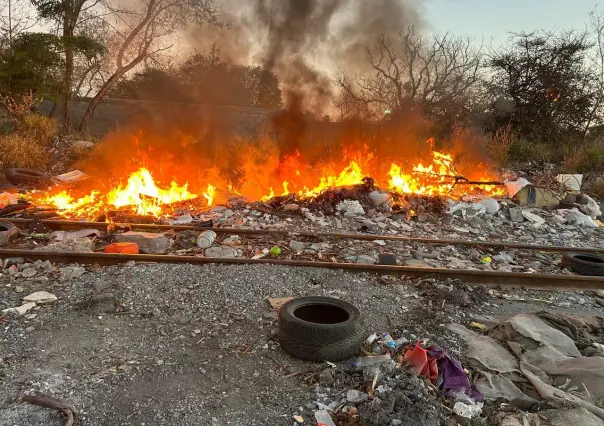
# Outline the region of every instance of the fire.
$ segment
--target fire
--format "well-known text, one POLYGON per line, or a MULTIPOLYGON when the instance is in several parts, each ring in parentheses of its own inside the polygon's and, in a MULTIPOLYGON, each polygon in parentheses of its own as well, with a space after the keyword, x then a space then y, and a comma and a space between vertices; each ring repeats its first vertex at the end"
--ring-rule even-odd
MULTIPOLYGON (((343 150, 341 160, 313 165, 298 152, 269 164, 245 159, 237 173, 228 177, 222 175, 220 169, 212 170, 208 168, 193 169, 181 166, 181 175, 190 177, 194 184, 193 190, 189 190, 189 184, 173 180, 168 184, 156 181, 151 170, 157 170, 158 176, 167 173, 160 161, 154 165, 152 155, 145 157, 146 167, 142 167, 117 182, 97 181, 98 186, 89 191, 76 195, 76 191, 63 190, 27 196, 36 204, 46 204, 54 207, 61 216, 75 218, 96 219, 112 211, 159 217, 171 214, 176 207, 196 208, 211 206, 224 201, 230 196, 240 196, 250 199, 267 201, 278 195, 283 196, 294 195, 301 199, 312 199, 331 188, 362 184, 367 177, 373 178, 377 186, 399 195, 449 196, 455 198, 461 195, 477 193, 494 196, 505 195, 505 189, 501 186, 476 185, 468 182, 457 172, 453 156, 449 153, 434 150, 433 141, 428 141, 431 156, 415 163, 398 161, 378 157, 367 147, 356 152, 343 150), (243 186, 236 188, 235 181, 243 186)), ((474 164, 474 179, 482 181, 498 180, 480 164, 474 164)))

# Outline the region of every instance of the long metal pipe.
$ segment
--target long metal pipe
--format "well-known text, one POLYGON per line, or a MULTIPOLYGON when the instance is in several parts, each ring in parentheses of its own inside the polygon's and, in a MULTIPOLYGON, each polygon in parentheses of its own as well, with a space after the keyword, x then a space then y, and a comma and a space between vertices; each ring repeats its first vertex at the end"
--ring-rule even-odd
POLYGON ((62 252, 50 252, 26 250, 0 249, 0 259, 21 257, 29 261, 40 260, 44 261, 48 260, 54 263, 68 263, 114 265, 131 261, 151 263, 198 264, 261 264, 338 269, 349 272, 361 272, 378 274, 382 275, 389 274, 415 278, 428 276, 441 279, 452 278, 461 280, 469 284, 476 284, 494 286, 528 287, 544 289, 604 289, 604 277, 593 277, 570 275, 536 274, 473 270, 460 270, 437 268, 425 268, 383 265, 370 265, 273 259, 225 258, 211 258, 191 256, 128 254, 86 253, 62 252))
MULTIPOLYGON (((436 239, 417 237, 411 237, 395 235, 385 235, 321 232, 301 232, 282 230, 260 230, 236 228, 211 228, 186 225, 133 224, 122 224, 116 223, 114 225, 128 227, 132 229, 151 231, 183 231, 190 230, 201 231, 210 229, 219 234, 262 235, 284 235, 311 238, 322 237, 371 241, 376 240, 398 241, 403 242, 439 245, 468 246, 515 249, 554 252, 584 252, 593 253, 604 252, 604 248, 590 247, 577 247, 542 245, 524 244, 519 243, 446 239, 436 239)), ((57 220, 42 220, 42 222, 51 229, 68 231, 88 228, 102 230, 106 230, 108 223, 102 222, 66 221, 57 220)), ((2 219, 21 228, 26 228, 31 221, 30 219, 2 219)))

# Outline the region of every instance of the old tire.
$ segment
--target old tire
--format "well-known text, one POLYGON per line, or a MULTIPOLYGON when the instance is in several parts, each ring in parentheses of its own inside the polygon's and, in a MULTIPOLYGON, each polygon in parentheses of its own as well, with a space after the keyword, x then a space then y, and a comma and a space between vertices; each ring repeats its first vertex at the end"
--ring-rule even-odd
POLYGON ((33 186, 46 183, 48 180, 47 176, 43 173, 35 170, 20 168, 10 168, 5 171, 5 175, 7 179, 11 184, 19 186, 20 185, 26 185, 33 186))
POLYGON ((595 254, 587 253, 565 253, 562 258, 561 266, 568 267, 573 271, 581 275, 590 276, 604 276, 604 258, 595 254))
POLYGON ((333 298, 316 296, 307 296, 293 299, 284 304, 279 313, 279 337, 282 348, 291 355, 304 360, 321 362, 326 361, 340 361, 359 354, 363 331, 362 326, 362 317, 359 310, 348 302, 333 298))

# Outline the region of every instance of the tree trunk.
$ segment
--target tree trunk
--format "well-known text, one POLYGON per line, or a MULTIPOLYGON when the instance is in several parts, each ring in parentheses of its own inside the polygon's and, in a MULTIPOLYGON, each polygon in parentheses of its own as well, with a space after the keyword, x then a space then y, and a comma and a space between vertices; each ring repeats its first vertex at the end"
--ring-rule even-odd
POLYGON ((92 118, 95 110, 100 101, 103 99, 107 92, 111 87, 126 71, 125 70, 121 70, 115 72, 103 85, 88 105, 86 110, 79 124, 78 129, 81 132, 86 132, 89 122, 92 118))
POLYGON ((63 40, 65 48, 65 63, 64 86, 63 109, 62 113, 63 131, 66 135, 71 130, 71 115, 70 104, 72 92, 73 66, 74 55, 73 48, 73 36, 74 30, 70 20, 66 15, 63 27, 63 40))

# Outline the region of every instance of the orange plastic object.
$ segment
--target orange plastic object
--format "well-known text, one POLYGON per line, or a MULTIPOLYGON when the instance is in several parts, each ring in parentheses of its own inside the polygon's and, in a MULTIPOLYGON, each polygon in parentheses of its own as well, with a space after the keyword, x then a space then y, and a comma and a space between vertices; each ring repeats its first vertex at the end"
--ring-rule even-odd
POLYGON ((105 247, 104 252, 107 253, 112 253, 135 254, 139 254, 139 249, 138 244, 129 242, 120 242, 114 243, 109 245, 105 247))

